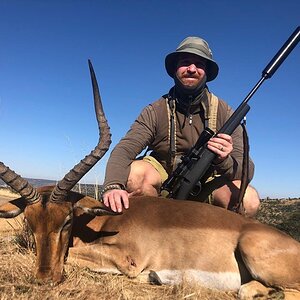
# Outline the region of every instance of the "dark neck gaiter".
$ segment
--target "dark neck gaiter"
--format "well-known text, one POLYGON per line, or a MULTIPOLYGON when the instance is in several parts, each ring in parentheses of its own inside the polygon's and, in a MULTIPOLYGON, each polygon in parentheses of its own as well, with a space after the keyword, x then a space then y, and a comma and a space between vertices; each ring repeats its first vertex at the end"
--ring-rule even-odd
POLYGON ((172 92, 172 96, 176 101, 176 103, 177 109, 187 115, 191 113, 196 107, 199 107, 199 103, 202 101, 203 97, 206 93, 205 91, 207 87, 206 84, 206 76, 203 80, 198 86, 192 89, 187 88, 183 86, 179 79, 178 80, 177 76, 174 77, 175 85, 172 92))

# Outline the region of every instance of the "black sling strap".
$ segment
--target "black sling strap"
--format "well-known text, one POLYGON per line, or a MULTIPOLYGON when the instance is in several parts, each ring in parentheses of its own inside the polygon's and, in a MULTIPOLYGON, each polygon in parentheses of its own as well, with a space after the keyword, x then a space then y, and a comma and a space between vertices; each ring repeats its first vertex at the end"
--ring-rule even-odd
POLYGON ((244 149, 243 153, 242 172, 241 183, 238 200, 236 204, 234 205, 233 210, 237 212, 239 212, 241 209, 245 211, 243 204, 243 201, 245 194, 247 188, 249 183, 249 140, 246 128, 245 122, 244 121, 241 125, 243 129, 243 141, 244 149))

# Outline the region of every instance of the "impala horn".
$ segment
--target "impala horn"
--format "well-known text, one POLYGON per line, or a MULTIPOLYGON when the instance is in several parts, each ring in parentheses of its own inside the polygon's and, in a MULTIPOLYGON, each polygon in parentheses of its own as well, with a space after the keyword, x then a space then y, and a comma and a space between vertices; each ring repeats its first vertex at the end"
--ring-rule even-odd
POLYGON ((32 204, 36 202, 40 199, 40 195, 37 191, 33 186, 29 184, 29 182, 13 171, 8 168, 10 167, 5 166, 4 163, 0 162, 0 178, 8 185, 14 190, 17 192, 26 200, 27 204, 32 204))
POLYGON ((102 158, 109 148, 111 142, 111 138, 110 129, 107 122, 103 109, 100 95, 97 81, 92 64, 90 60, 88 60, 93 90, 95 111, 98 124, 100 137, 97 145, 94 150, 77 164, 73 169, 68 172, 62 180, 58 182, 55 188, 53 189, 50 200, 55 202, 56 201, 64 201, 68 193, 85 174, 102 158))

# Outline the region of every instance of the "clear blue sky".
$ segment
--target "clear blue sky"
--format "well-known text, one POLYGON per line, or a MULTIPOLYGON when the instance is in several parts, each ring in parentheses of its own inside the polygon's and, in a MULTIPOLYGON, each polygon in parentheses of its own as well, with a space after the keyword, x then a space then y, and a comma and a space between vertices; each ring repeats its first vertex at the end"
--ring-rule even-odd
MULTIPOLYGON (((87 60, 91 58, 97 75, 106 114, 112 131, 113 147, 126 132, 143 107, 166 93, 173 83, 164 70, 164 57, 170 52, 174 51, 180 41, 187 36, 199 36, 208 40, 220 69, 219 77, 208 86, 214 93, 224 99, 235 109, 260 78, 262 71, 300 22, 300 0, 207 1, 197 0, 182 1, 176 0, 94 1, 72 0, 30 1, 0 0, 0 160, 24 177, 60 179, 97 144, 98 139, 87 60)), ((267 80, 250 101, 251 109, 247 117, 251 148, 251 154, 256 166, 255 178, 252 183, 263 197, 300 197, 300 143, 299 92, 300 46, 298 45, 271 79, 267 80)), ((81 181, 102 183, 109 152, 81 181)))

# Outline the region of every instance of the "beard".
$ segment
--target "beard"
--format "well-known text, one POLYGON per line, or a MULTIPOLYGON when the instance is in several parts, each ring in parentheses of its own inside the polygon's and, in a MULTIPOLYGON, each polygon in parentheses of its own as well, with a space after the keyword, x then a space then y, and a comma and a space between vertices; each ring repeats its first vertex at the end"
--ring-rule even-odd
MULTIPOLYGON (((181 93, 187 95, 196 95, 200 93, 204 88, 206 86, 207 76, 205 75, 202 79, 202 80, 194 84, 186 84, 181 80, 178 78, 177 74, 175 74, 174 79, 176 89, 181 93)), ((185 78, 194 78, 192 77, 182 77, 185 78)))

